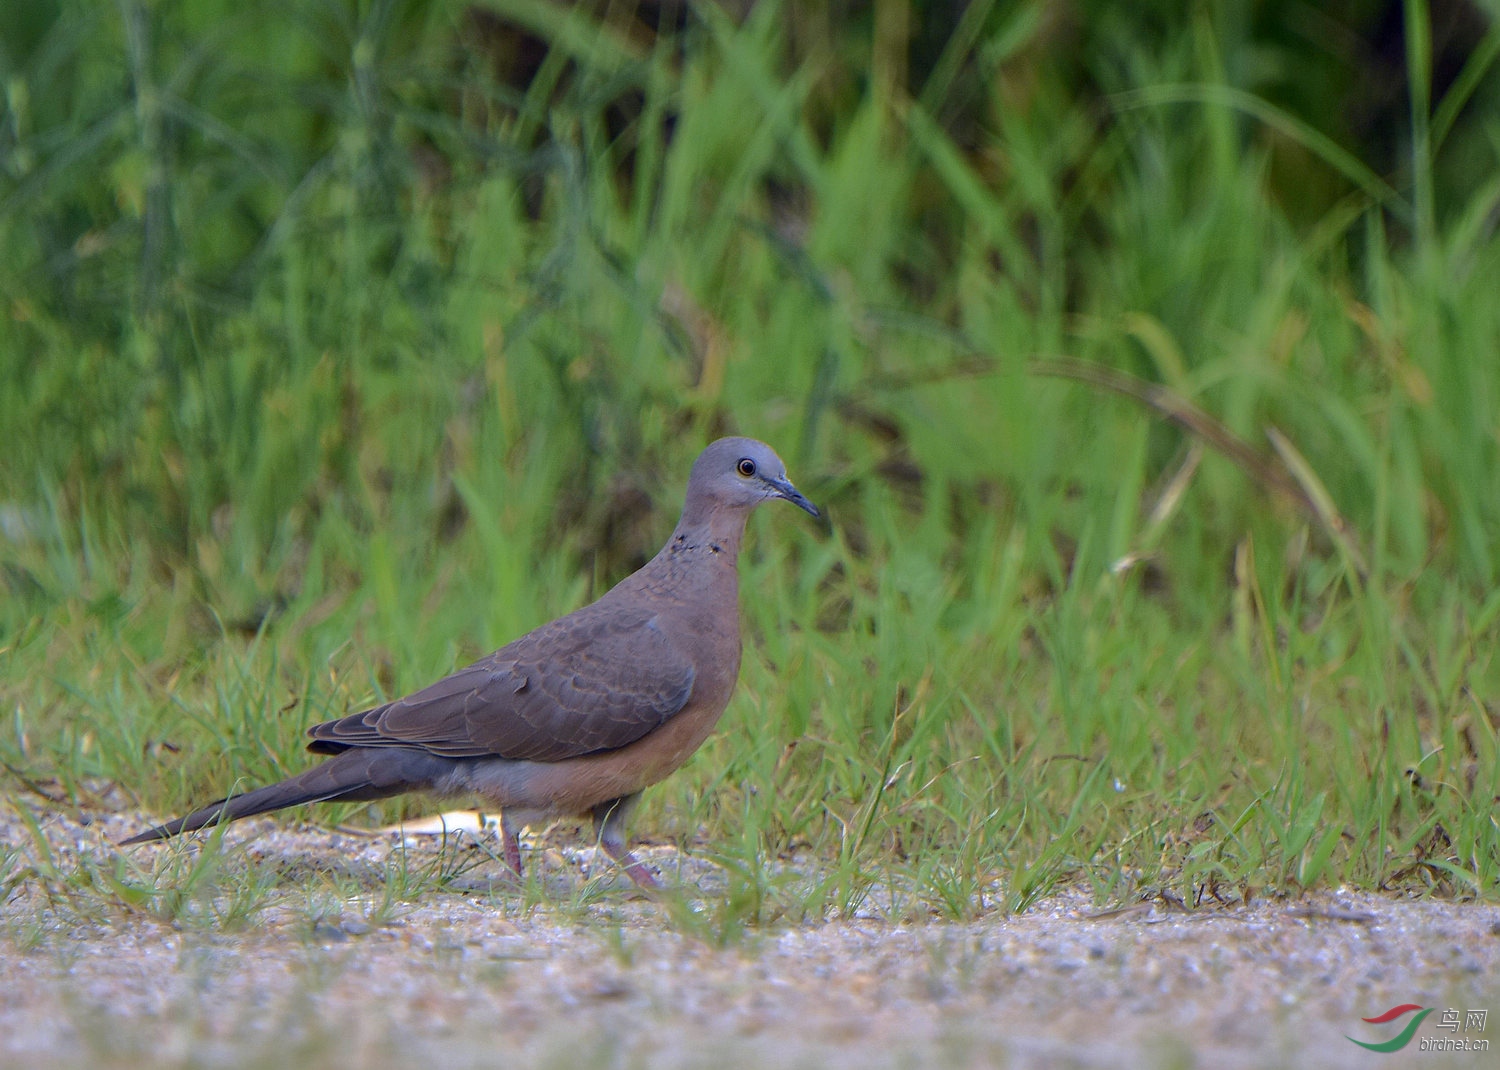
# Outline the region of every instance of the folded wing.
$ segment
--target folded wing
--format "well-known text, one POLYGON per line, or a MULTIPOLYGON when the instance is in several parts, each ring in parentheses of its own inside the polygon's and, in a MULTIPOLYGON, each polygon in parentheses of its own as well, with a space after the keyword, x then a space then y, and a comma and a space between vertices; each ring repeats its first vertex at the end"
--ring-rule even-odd
POLYGON ((515 760, 554 761, 626 747, 663 724, 687 704, 695 678, 691 661, 671 642, 653 614, 598 611, 597 604, 539 628, 489 656, 403 699, 311 728, 311 751, 336 754, 352 747, 417 746, 439 756, 455 758, 496 756, 515 760))

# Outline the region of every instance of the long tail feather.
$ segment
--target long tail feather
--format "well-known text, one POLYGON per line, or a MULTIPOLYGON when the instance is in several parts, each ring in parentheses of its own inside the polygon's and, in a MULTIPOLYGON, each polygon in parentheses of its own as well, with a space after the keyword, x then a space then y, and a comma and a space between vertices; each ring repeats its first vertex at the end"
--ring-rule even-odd
POLYGON ((350 749, 305 772, 278 783, 216 801, 189 814, 150 829, 120 842, 121 846, 160 841, 222 821, 226 822, 303 804, 332 801, 371 801, 426 788, 454 763, 425 753, 402 748, 376 749, 350 749))

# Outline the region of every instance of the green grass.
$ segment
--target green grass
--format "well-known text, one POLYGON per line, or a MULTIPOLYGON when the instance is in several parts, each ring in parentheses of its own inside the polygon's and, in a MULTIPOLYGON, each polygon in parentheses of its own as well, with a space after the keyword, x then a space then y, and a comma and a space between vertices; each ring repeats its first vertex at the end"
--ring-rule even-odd
MULTIPOLYGON (((747 647, 739 690, 720 731, 686 769, 649 794, 634 827, 723 863, 729 890, 701 923, 719 934, 780 919, 846 915, 871 900, 898 916, 1018 910, 1072 883, 1110 904, 1153 893, 1192 902, 1343 884, 1489 899, 1499 892, 1500 464, 1500 304, 1490 38, 1457 85, 1471 112, 1442 100, 1392 175, 1234 79, 1254 41, 1207 15, 1160 41, 1128 35, 1067 61, 1038 4, 999 9, 958 36, 926 86, 902 87, 878 42, 788 34, 785 6, 765 2, 739 27, 706 6, 680 40, 647 44, 586 13, 543 26, 553 56, 525 94, 490 80, 455 5, 289 8, 265 16, 286 45, 266 52, 233 4, 172 4, 69 5, 6 63, 9 158, 0 191, 0 375, 0 520, 0 752, 10 806, 37 808, 42 781, 85 810, 107 782, 155 814, 303 768, 302 729, 415 687, 602 592, 666 538, 693 454, 719 432, 751 433, 776 445, 832 527, 769 508, 755 518, 742 570, 747 647), (1136 398, 1056 375, 1063 357, 1115 372, 1136 398), (960 86, 979 95, 977 148, 950 129, 960 86), (1294 218, 1278 191, 1300 182, 1337 193, 1294 218), (1484 164, 1455 182, 1443 142, 1484 164), (622 133, 608 110, 623 95, 636 103, 622 133)), ((16 879, 87 888, 128 908, 178 913, 199 882, 234 890, 217 921, 229 925, 269 894, 250 870, 227 884, 175 855, 94 872, 48 872, 40 837, 0 861, 16 879)))

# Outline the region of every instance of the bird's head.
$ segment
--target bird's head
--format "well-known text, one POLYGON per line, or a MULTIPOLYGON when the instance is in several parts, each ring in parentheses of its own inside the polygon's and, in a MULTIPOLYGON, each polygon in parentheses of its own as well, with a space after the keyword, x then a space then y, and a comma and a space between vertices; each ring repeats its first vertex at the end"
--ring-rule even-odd
POLYGON ((719 508, 737 508, 747 511, 762 502, 777 498, 789 501, 818 518, 820 512, 788 479, 785 465, 772 448, 754 438, 730 437, 714 441, 701 453, 692 468, 688 486, 688 502, 694 503, 695 498, 719 508))

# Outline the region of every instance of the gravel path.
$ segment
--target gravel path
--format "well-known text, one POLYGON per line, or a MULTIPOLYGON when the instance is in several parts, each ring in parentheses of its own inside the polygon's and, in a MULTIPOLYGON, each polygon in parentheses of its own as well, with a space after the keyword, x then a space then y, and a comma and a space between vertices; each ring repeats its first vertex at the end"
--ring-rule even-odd
MULTIPOLYGON (((431 891, 386 913, 378 909, 396 836, 371 838, 252 822, 226 839, 226 857, 277 880, 268 900, 239 930, 211 917, 168 924, 120 908, 91 910, 88 894, 33 873, 36 839, 0 807, 0 840, 13 854, 0 871, 0 974, 0 1066, 413 1066, 704 1067, 777 1066, 1247 1067, 1496 1066, 1500 1022, 1468 1022, 1468 1010, 1500 1011, 1500 908, 1340 892, 1188 912, 1146 904, 1101 916, 1083 897, 1061 896, 1021 915, 895 925, 872 917, 751 931, 727 947, 714 947, 671 923, 665 908, 618 887, 579 897, 593 850, 538 850, 548 899, 529 908, 515 890, 431 891), (1411 1017, 1376 1026, 1358 1020, 1409 1002, 1434 1009, 1399 1056, 1372 1055, 1345 1037, 1380 1043, 1397 1035, 1411 1017), (1491 1045, 1481 1053, 1421 1050, 1445 1039, 1491 1045), (1460 1016, 1456 1032, 1439 1028, 1444 1010, 1460 1016)), ((102 870, 112 858, 104 843, 141 822, 112 816, 85 827, 51 814, 41 822, 58 874, 89 858, 102 870)), ((679 861, 688 888, 713 885, 714 868, 657 848, 651 860, 665 869, 679 861)))

